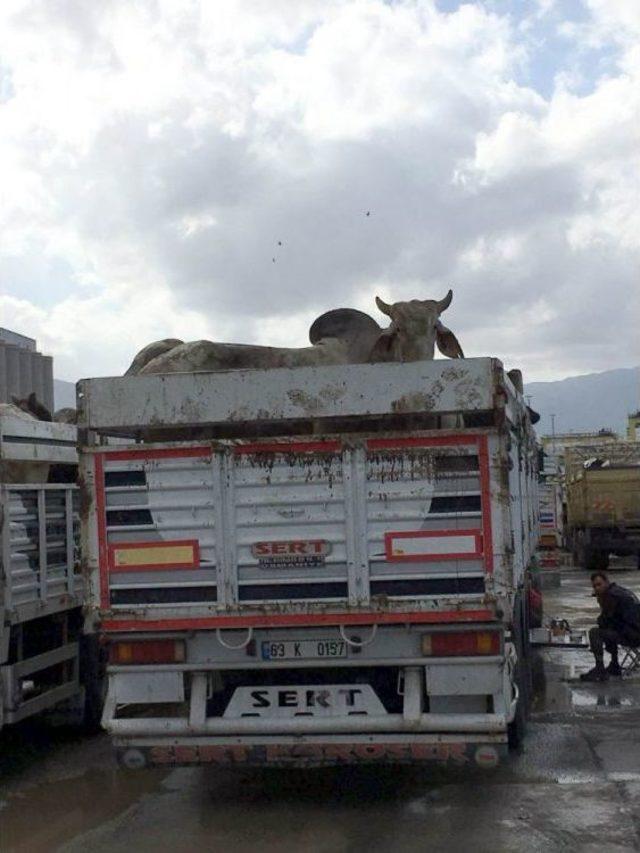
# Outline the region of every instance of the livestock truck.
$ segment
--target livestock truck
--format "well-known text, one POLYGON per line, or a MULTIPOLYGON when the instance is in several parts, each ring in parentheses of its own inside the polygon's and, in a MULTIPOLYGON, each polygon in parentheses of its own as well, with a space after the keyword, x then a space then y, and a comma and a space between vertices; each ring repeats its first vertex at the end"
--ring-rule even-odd
POLYGON ((83 637, 83 583, 78 560, 79 526, 77 491, 75 480, 77 468, 76 427, 63 424, 43 422, 3 412, 0 416, 0 729, 46 711, 65 709, 81 711, 86 697, 95 718, 99 704, 99 689, 85 693, 84 681, 87 671, 88 650, 83 637))
POLYGON ((640 441, 620 441, 605 444, 578 446, 567 448, 565 460, 567 504, 567 532, 575 562, 589 570, 604 570, 608 566, 610 554, 634 556, 640 569, 640 441))
POLYGON ((108 650, 109 665, 103 720, 124 766, 215 764, 323 765, 363 762, 428 762, 493 766, 522 736, 529 698, 527 592, 531 560, 538 541, 536 447, 526 404, 497 359, 474 359, 135 376, 82 380, 78 386, 81 468, 83 564, 91 588, 87 630, 100 635, 108 650), (105 447, 97 443, 106 435, 131 438, 130 446, 105 447))

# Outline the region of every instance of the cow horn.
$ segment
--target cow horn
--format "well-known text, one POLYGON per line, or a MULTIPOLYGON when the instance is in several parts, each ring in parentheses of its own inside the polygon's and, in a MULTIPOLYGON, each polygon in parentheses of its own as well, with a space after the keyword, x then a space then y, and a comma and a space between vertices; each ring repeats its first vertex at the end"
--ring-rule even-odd
POLYGON ((441 313, 449 307, 451 303, 453 295, 453 291, 450 289, 445 297, 441 300, 437 302, 438 313, 441 313))
POLYGON ((378 308, 382 313, 390 317, 392 316, 392 306, 384 302, 380 297, 376 296, 375 300, 378 308))

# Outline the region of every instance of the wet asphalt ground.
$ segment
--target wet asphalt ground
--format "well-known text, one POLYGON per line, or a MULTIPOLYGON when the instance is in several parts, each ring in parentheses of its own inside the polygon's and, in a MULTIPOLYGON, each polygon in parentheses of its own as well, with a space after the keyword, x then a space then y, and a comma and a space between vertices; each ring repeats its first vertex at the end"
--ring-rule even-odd
MULTIPOLYGON (((381 768, 343 768, 328 770, 227 770, 199 768, 129 772, 116 768, 106 736, 87 737, 40 722, 5 730, 0 736, 0 851, 45 851, 117 851, 143 853, 147 851, 300 851, 348 853, 379 851, 435 851, 487 853, 542 851, 577 851, 605 853, 640 850, 640 678, 585 686, 573 680, 593 662, 583 650, 543 649, 535 655, 535 704, 524 749, 496 770, 465 770, 381 768)), ((545 618, 566 617, 575 629, 590 627, 597 615, 586 571, 563 570, 561 588, 545 592, 545 618)), ((611 579, 640 592, 640 572, 625 570, 621 563, 611 579)))

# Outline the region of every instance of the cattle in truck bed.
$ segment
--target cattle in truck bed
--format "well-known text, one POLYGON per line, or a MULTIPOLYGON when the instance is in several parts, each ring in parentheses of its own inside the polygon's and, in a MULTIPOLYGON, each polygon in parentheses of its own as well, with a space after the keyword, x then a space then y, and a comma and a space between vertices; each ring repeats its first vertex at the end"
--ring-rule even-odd
POLYGON ((176 339, 167 339, 151 343, 138 353, 127 371, 127 375, 256 368, 301 367, 332 364, 367 363, 390 361, 402 362, 433 359, 435 346, 448 358, 463 358, 463 352, 454 334, 441 323, 440 316, 451 304, 454 293, 450 290, 442 300, 414 300, 389 304, 377 297, 376 303, 380 311, 390 318, 391 324, 384 330, 367 314, 351 309, 336 309, 325 313, 315 320, 309 331, 311 346, 302 348, 283 348, 211 342, 204 340, 185 343, 176 339))

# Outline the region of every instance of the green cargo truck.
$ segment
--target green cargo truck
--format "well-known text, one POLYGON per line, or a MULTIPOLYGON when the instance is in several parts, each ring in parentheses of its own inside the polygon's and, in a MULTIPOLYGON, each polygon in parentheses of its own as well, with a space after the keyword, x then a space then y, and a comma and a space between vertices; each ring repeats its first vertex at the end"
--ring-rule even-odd
POLYGON ((640 569, 640 441, 621 441, 605 445, 586 445, 567 448, 565 462, 567 494, 568 540, 576 563, 591 571, 607 568, 610 554, 623 555, 635 555, 640 569))

